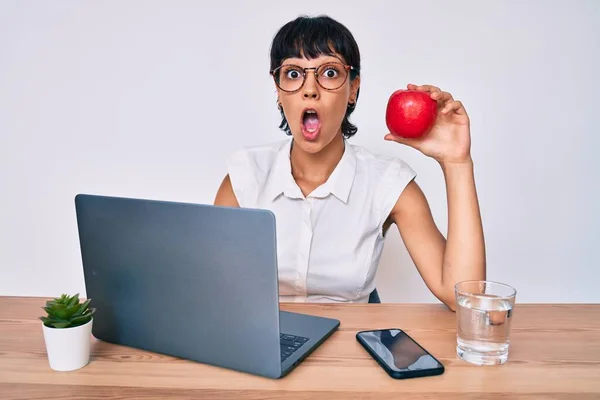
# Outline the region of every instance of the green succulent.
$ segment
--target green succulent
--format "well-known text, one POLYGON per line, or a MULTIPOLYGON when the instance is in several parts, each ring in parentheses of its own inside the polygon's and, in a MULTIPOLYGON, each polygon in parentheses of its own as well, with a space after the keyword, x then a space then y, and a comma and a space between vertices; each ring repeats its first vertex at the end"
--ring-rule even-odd
POLYGON ((45 307, 41 307, 46 311, 47 316, 38 317, 47 327, 60 328, 68 328, 83 325, 91 320, 92 316, 95 312, 95 308, 89 308, 91 298, 81 304, 79 298, 79 293, 72 296, 64 294, 59 298, 47 301, 45 307))

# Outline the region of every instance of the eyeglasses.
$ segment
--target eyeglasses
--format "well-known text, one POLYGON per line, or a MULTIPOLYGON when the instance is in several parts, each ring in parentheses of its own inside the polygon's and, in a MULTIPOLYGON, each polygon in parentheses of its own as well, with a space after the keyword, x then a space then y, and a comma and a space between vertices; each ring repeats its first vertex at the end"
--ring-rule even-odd
POLYGON ((349 75, 349 71, 354 70, 354 67, 336 62, 328 62, 317 67, 303 68, 299 66, 290 64, 282 65, 270 72, 274 79, 276 84, 282 91, 289 92, 295 92, 301 89, 306 81, 307 71, 313 70, 315 75, 316 80, 321 87, 326 90, 335 90, 341 87, 346 81, 349 75))

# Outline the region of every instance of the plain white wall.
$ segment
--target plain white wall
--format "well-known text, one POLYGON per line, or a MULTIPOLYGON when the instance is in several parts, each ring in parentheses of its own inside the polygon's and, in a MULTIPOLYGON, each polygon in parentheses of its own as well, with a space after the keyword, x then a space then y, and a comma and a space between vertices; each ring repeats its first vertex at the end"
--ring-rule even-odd
MULTIPOLYGON (((238 147, 282 139, 273 85, 269 75, 268 47, 278 27, 299 14, 328 14, 345 24, 354 34, 362 52, 362 92, 353 119, 360 131, 352 141, 378 152, 402 157, 415 169, 441 230, 446 233, 446 202, 444 181, 438 164, 415 151, 383 140, 385 132, 384 110, 389 94, 409 82, 436 84, 464 102, 472 120, 473 154, 486 236, 489 278, 515 285, 521 302, 599 302, 597 249, 600 242, 600 178, 598 108, 600 92, 600 1, 380 1, 338 2, 222 1, 138 1, 1 1, 0 6, 0 236, 0 294, 53 296, 65 292, 85 292, 78 244, 73 198, 79 192, 210 203, 225 172, 224 159, 238 147)), ((378 279, 383 301, 414 302, 434 301, 409 258, 395 228, 387 241, 378 279)))

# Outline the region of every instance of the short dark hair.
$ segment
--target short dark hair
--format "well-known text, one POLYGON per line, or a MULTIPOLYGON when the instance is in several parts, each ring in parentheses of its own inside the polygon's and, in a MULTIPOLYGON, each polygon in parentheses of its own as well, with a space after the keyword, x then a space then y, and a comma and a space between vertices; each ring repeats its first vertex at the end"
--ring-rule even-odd
MULTIPOLYGON (((358 46, 351 32, 342 24, 328 16, 324 15, 313 17, 302 15, 282 26, 274 37, 270 51, 270 71, 280 66, 286 58, 306 56, 309 60, 324 55, 334 56, 336 52, 343 57, 345 62, 354 68, 350 72, 350 82, 360 75, 360 54, 358 46)), ((342 124, 342 133, 347 139, 357 133, 358 128, 349 121, 349 117, 354 110, 356 103, 352 107, 348 106, 342 124)), ((290 136, 291 132, 283 110, 280 108, 282 120, 279 127, 290 136)), ((357 91, 356 102, 359 93, 357 91)))

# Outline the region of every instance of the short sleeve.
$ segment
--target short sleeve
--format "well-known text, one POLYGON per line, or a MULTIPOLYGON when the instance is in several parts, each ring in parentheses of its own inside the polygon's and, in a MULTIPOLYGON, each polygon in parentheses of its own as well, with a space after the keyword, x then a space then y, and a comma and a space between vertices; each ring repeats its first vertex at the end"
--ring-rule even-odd
POLYGON ((416 172, 406 163, 400 159, 391 159, 387 167, 383 173, 379 182, 376 192, 376 201, 378 205, 379 214, 381 219, 380 223, 383 224, 390 214, 393 208, 397 202, 400 196, 406 187, 416 176, 416 172))
POLYGON ((254 172, 253 174, 254 169, 250 158, 248 152, 242 149, 235 152, 228 157, 226 164, 233 190, 240 207, 249 208, 255 207, 257 196, 257 182, 254 172))

